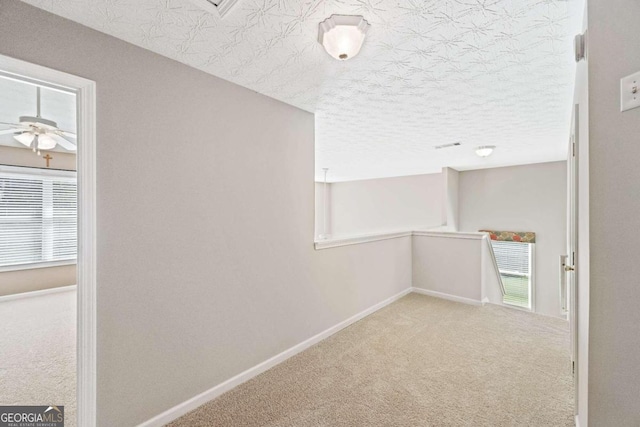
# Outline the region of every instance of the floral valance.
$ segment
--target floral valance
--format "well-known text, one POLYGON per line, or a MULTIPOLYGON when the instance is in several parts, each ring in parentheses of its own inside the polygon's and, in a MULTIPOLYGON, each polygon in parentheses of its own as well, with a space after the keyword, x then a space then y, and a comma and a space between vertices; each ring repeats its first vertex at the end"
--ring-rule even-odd
POLYGON ((481 232, 485 232, 489 233, 491 240, 502 241, 509 241, 525 243, 535 243, 536 236, 534 232, 516 232, 506 231, 484 230, 480 230, 481 232))

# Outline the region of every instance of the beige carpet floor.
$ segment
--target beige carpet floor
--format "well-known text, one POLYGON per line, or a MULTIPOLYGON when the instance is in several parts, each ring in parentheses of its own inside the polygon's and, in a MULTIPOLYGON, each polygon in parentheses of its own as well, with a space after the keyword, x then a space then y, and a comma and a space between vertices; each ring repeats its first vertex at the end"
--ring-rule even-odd
POLYGON ((224 426, 297 426, 573 426, 572 381, 569 369, 569 330, 565 321, 496 306, 476 307, 415 294, 410 294, 318 344, 171 423, 171 427, 224 426))
POLYGON ((0 405, 65 405, 65 427, 75 427, 76 407, 76 323, 76 291, 72 290, 53 294, 0 302, 0 405))

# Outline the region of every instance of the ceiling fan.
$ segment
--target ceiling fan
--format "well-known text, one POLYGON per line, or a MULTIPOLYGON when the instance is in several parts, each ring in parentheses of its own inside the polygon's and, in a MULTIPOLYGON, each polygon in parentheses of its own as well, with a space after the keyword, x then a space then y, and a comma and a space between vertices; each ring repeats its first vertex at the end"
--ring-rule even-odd
POLYGON ((76 151, 77 147, 76 141, 77 137, 75 133, 59 129, 56 122, 40 117, 40 106, 41 102, 40 91, 40 87, 37 87, 37 112, 36 116, 20 116, 18 124, 0 122, 0 125, 10 126, 10 129, 0 130, 0 135, 13 134, 14 139, 39 154, 41 150, 50 150, 54 148, 58 145, 69 151, 76 151))

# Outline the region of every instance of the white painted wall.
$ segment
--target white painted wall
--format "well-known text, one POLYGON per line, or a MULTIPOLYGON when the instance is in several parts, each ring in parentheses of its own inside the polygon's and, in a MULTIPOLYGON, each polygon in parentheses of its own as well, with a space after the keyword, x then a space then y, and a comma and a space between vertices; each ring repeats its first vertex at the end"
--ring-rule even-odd
MULTIPOLYGON (((588 74, 589 154, 588 169, 589 175, 590 267, 589 374, 588 426, 593 427, 607 426, 628 427, 640 425, 640 264, 640 241, 635 237, 640 225, 640 169, 637 164, 640 157, 640 108, 620 113, 620 78, 640 71, 640 33, 638 23, 640 15, 640 2, 634 0, 588 1, 588 74)), ((582 267, 578 265, 579 275, 582 267)))
POLYGON ((17 1, 0 0, 0 53, 97 81, 97 296, 97 405, 99 426, 134 426, 248 369, 411 286, 411 237, 318 251, 314 251, 314 116, 308 113, 17 1), (194 127, 194 121, 208 124, 194 127))
POLYGON ((331 184, 331 229, 333 236, 355 235, 376 232, 419 229, 439 226, 441 222, 443 192, 442 187, 443 183, 441 174, 421 175, 335 183, 331 184))
POLYGON ((538 313, 554 316, 560 316, 559 286, 558 280, 559 256, 566 252, 566 162, 553 162, 538 164, 460 172, 459 199, 460 231, 476 231, 483 229, 536 232, 535 263, 535 308, 538 313))
MULTIPOLYGON (((0 296, 64 286, 76 284, 76 264, 61 266, 0 272, 0 296)), ((35 154, 31 150, 5 146, 0 146, 0 164, 16 166, 37 167, 46 167, 46 161, 35 154)), ((54 169, 76 170, 76 154, 51 152, 52 159, 50 165, 54 169)), ((0 93, 0 102, 3 97, 0 93)))

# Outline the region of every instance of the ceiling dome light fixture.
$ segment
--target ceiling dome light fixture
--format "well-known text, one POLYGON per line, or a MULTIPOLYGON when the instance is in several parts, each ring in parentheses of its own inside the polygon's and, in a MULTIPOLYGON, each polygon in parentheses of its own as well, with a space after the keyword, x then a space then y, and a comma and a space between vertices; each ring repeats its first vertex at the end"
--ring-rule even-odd
POLYGON ((362 16, 338 15, 334 14, 319 24, 319 29, 318 40, 323 46, 329 55, 339 60, 346 60, 354 57, 359 53, 370 25, 362 16))
POLYGON ((483 157, 484 158, 490 156, 493 152, 496 147, 494 146, 480 146, 476 148, 475 152, 479 157, 483 157))

